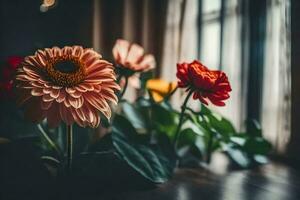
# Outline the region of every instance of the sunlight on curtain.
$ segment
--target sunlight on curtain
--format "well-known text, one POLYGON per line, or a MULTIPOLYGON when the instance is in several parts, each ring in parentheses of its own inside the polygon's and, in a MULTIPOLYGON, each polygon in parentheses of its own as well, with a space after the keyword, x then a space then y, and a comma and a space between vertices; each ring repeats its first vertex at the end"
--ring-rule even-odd
POLYGON ((201 49, 200 60, 207 66, 211 69, 218 69, 219 67, 220 50, 220 28, 221 26, 219 18, 220 18, 221 0, 203 0, 202 22, 202 26, 201 49))
MULTIPOLYGON (((197 32, 198 0, 186 0, 184 5, 183 0, 172 0, 174 1, 169 1, 165 34, 163 54, 162 61, 162 65, 161 78, 171 81, 177 80, 176 77, 176 70, 177 72, 176 64, 183 61, 190 62, 197 58, 197 39, 198 35, 197 32), (182 16, 182 9, 185 9, 184 16, 182 16), (183 19, 182 23, 182 27, 180 26, 181 18, 183 19)), ((183 96, 178 92, 174 94, 172 99, 172 103, 176 108, 180 108, 182 102, 183 96)), ((194 105, 191 106, 194 107, 194 105)))
MULTIPOLYGON (((167 22, 165 35, 161 77, 165 79, 170 80, 176 80, 176 62, 181 61, 191 62, 199 57, 197 54, 197 47, 198 35, 197 30, 198 4, 199 0, 186 0, 184 16, 181 15, 184 0, 169 1, 167 17, 167 22), (183 17, 182 34, 180 34, 180 18, 183 17)), ((233 121, 235 126, 239 131, 245 118, 241 114, 242 101, 241 94, 241 74, 240 35, 240 16, 238 12, 238 0, 227 0, 225 7, 226 12, 224 17, 223 46, 222 69, 228 74, 233 90, 231 94, 231 98, 227 101, 227 106, 223 108, 212 107, 226 117, 233 121)), ((221 27, 220 18, 221 0, 203 0, 202 9, 202 25, 200 59, 203 63, 212 69, 219 69, 221 40, 220 42, 221 27)), ((182 102, 182 95, 177 92, 171 102, 179 109, 182 102)), ((196 109, 200 103, 191 101, 190 106, 196 109)))
POLYGON ((226 117, 230 119, 238 130, 241 130, 244 126, 246 116, 242 114, 242 109, 246 104, 246 102, 243 102, 244 98, 242 98, 242 75, 241 52, 241 18, 240 13, 238 10, 238 0, 227 0, 225 7, 225 15, 223 33, 222 60, 222 64, 221 69, 225 71, 228 76, 229 80, 231 84, 232 90, 230 99, 226 102, 226 107, 219 108, 219 111, 226 117))
POLYGON ((177 80, 176 79, 176 63, 178 62, 179 58, 179 53, 180 31, 180 26, 181 10, 182 0, 172 0, 174 1, 169 1, 168 5, 167 14, 167 20, 166 24, 164 42, 163 49, 162 66, 161 77, 169 81, 177 80))
POLYGON ((290 36, 289 1, 285 0, 269 0, 267 18, 267 26, 265 67, 264 74, 263 101, 262 124, 264 135, 275 147, 278 152, 283 153, 286 145, 288 143, 290 135, 290 100, 291 96, 290 63, 290 36))
POLYGON ((240 36, 241 30, 241 19, 238 7, 238 0, 227 0, 224 6, 223 38, 222 51, 222 66, 219 66, 220 60, 220 53, 221 43, 220 39, 221 31, 220 14, 221 4, 221 0, 203 0, 203 27, 200 58, 203 63, 213 69, 222 69, 227 74, 232 87, 232 91, 230 94, 230 99, 226 101, 226 106, 217 108, 211 108, 219 112, 224 116, 231 120, 236 128, 240 130, 245 120, 245 116, 242 116, 241 109, 244 105, 242 101, 241 72, 241 40, 240 36))

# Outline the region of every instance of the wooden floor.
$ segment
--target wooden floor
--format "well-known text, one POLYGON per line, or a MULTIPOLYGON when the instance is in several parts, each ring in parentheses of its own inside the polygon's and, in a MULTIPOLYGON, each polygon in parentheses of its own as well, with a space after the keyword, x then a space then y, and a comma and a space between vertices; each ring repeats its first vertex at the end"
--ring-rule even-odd
POLYGON ((300 177, 298 172, 294 169, 278 164, 273 163, 261 166, 256 169, 250 170, 234 171, 224 175, 217 175, 202 169, 181 169, 176 172, 176 174, 172 180, 166 183, 161 185, 154 189, 145 191, 126 192, 121 194, 111 194, 101 198, 102 199, 119 200, 199 200, 203 199, 208 200, 300 200, 300 177))

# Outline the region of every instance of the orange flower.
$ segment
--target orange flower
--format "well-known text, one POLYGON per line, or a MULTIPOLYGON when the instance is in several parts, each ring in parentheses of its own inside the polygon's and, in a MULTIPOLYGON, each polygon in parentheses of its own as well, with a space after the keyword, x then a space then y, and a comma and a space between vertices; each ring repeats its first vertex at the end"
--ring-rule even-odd
POLYGON ((156 102, 160 102, 169 94, 174 91, 177 85, 177 83, 175 82, 168 82, 164 80, 160 79, 149 79, 146 84, 146 88, 151 92, 152 96, 155 101, 156 102))
POLYGON ((128 69, 135 72, 140 71, 144 72, 154 68, 155 66, 155 61, 154 56, 150 54, 144 55, 144 50, 140 45, 136 44, 131 44, 127 41, 122 39, 118 39, 115 44, 112 51, 115 61, 122 68, 128 69))
POLYGON ((34 122, 39 122, 47 117, 49 127, 56 127, 62 121, 69 125, 73 124, 74 122, 83 127, 88 126, 93 127, 97 127, 100 122, 99 111, 105 115, 109 119, 111 115, 111 110, 108 102, 112 102, 116 104, 118 100, 115 94, 115 90, 120 90, 119 86, 115 82, 115 73, 114 75, 112 64, 102 59, 100 55, 91 49, 84 49, 80 46, 75 46, 71 47, 67 46, 62 49, 55 47, 37 51, 34 56, 27 56, 18 71, 16 77, 16 86, 18 93, 18 103, 25 106, 25 115, 34 122))
POLYGON ((178 84, 179 87, 194 91, 193 96, 194 99, 198 99, 204 104, 208 105, 207 98, 213 104, 219 106, 224 106, 225 104, 223 101, 229 98, 229 92, 231 91, 231 87, 227 77, 225 73, 221 71, 215 70, 210 70, 200 62, 195 60, 191 63, 187 63, 177 64, 177 78, 179 79, 178 84))

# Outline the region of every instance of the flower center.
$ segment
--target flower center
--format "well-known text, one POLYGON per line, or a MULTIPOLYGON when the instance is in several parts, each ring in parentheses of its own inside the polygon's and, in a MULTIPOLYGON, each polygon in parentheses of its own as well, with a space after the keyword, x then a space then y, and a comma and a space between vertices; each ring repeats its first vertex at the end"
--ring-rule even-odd
POLYGON ((78 69, 79 67, 72 62, 73 61, 67 60, 63 60, 55 64, 54 69, 62 73, 69 73, 67 74, 75 73, 78 69))
POLYGON ((49 63, 46 67, 46 71, 49 78, 52 81, 56 84, 63 87, 71 87, 76 85, 83 81, 86 76, 85 66, 79 59, 75 57, 71 57, 67 56, 68 57, 62 57, 56 58, 49 62, 49 63))

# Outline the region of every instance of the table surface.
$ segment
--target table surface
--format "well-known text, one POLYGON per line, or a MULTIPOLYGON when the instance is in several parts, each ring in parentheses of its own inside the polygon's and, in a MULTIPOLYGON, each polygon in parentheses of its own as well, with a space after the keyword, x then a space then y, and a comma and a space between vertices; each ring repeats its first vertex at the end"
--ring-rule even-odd
POLYGON ((111 194, 101 198, 101 199, 122 200, 199 200, 203 199, 214 200, 278 200, 300 200, 300 177, 298 171, 278 163, 270 163, 251 170, 244 170, 232 171, 222 175, 218 175, 203 169, 183 169, 177 170, 174 177, 169 182, 160 185, 156 188, 150 190, 125 192, 118 194, 111 194))
MULTIPOLYGON (((147 189, 136 191, 130 190, 122 191, 116 191, 115 188, 109 187, 103 192, 98 191, 98 184, 91 184, 96 187, 90 190, 96 191, 98 195, 93 195, 89 192, 84 194, 76 194, 62 198, 54 191, 46 186, 40 185, 36 185, 32 188, 34 192, 40 192, 40 196, 31 197, 18 191, 16 187, 10 187, 11 192, 0 186, 0 200, 25 199, 36 200, 66 200, 70 199, 75 200, 79 199, 86 200, 203 200, 263 200, 300 200, 300 175, 299 171, 282 164, 272 162, 268 164, 257 167, 255 169, 241 170, 233 170, 220 174, 214 173, 206 168, 183 168, 176 170, 172 179, 165 183, 151 189, 147 189), (1 192, 6 192, 6 195, 1 196, 1 192), (56 196, 47 198, 48 194, 56 196)), ((23 182, 19 188, 25 187, 31 183, 33 177, 23 182)), ((70 189, 74 192, 74 188, 70 189)), ((75 192, 80 190, 75 189, 75 192)))

